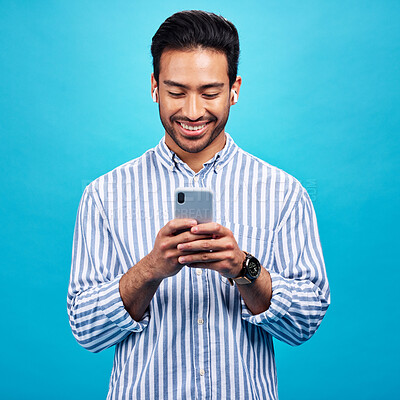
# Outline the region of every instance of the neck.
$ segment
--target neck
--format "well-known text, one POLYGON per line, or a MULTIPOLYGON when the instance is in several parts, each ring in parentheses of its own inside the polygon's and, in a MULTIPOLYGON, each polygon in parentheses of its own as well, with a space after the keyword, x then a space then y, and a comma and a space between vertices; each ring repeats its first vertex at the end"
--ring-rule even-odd
POLYGON ((209 160, 225 146, 226 138, 224 130, 214 140, 214 141, 201 151, 197 153, 191 153, 184 150, 179 147, 167 133, 165 135, 165 142, 168 148, 171 150, 184 162, 196 173, 200 171, 203 167, 203 164, 209 160))

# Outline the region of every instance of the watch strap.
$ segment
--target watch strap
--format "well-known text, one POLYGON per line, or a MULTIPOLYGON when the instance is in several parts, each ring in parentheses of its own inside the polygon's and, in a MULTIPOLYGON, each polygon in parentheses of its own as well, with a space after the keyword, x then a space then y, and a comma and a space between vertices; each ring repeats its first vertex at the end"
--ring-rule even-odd
POLYGON ((244 276, 246 273, 246 265, 248 260, 248 256, 252 256, 249 253, 243 250, 246 256, 245 260, 243 262, 243 266, 241 271, 238 277, 234 278, 227 278, 231 285, 232 286, 234 285, 234 281, 237 283, 235 284, 243 285, 250 284, 255 280, 251 280, 245 276, 244 276))
POLYGON ((241 285, 247 284, 251 284, 253 282, 246 277, 244 275, 243 277, 231 278, 227 278, 231 285, 233 286, 234 282, 233 284, 233 281, 237 282, 235 283, 241 285))

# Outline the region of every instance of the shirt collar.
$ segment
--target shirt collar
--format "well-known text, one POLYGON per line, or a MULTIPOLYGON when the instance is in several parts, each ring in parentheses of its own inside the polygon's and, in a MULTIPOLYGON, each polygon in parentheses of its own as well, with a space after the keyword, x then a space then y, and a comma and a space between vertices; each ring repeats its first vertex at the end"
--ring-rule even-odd
POLYGON ((169 169, 173 170, 176 165, 175 157, 175 153, 169 149, 167 145, 165 143, 165 138, 164 135, 158 144, 154 149, 154 151, 156 155, 164 166, 165 166, 169 169))
MULTIPOLYGON (((215 154, 211 159, 204 163, 204 167, 208 166, 212 164, 216 172, 226 164, 236 152, 238 149, 238 147, 232 138, 229 134, 225 132, 226 142, 224 148, 215 154)), ((168 169, 173 170, 179 162, 183 164, 185 163, 171 150, 168 147, 165 143, 165 137, 163 137, 158 144, 154 149, 155 154, 157 155, 163 165, 165 165, 168 169)))

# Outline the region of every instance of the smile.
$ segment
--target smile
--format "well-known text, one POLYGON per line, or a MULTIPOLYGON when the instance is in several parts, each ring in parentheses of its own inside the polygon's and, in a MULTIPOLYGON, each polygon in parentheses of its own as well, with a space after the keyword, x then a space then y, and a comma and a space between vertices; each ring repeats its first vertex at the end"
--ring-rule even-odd
POLYGON ((206 125, 206 123, 203 123, 205 124, 195 126, 189 125, 179 122, 180 125, 185 129, 192 131, 197 131, 203 129, 206 125))

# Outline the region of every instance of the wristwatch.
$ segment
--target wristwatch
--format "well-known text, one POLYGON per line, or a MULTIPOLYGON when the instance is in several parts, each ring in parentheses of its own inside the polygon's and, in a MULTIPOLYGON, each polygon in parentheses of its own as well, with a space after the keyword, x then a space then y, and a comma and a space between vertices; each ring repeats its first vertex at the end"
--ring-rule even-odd
POLYGON ((238 285, 249 284, 253 283, 259 276, 261 272, 261 265, 257 258, 250 254, 245 251, 244 252, 246 255, 241 272, 238 277, 234 278, 227 278, 232 286, 234 280, 238 285))

